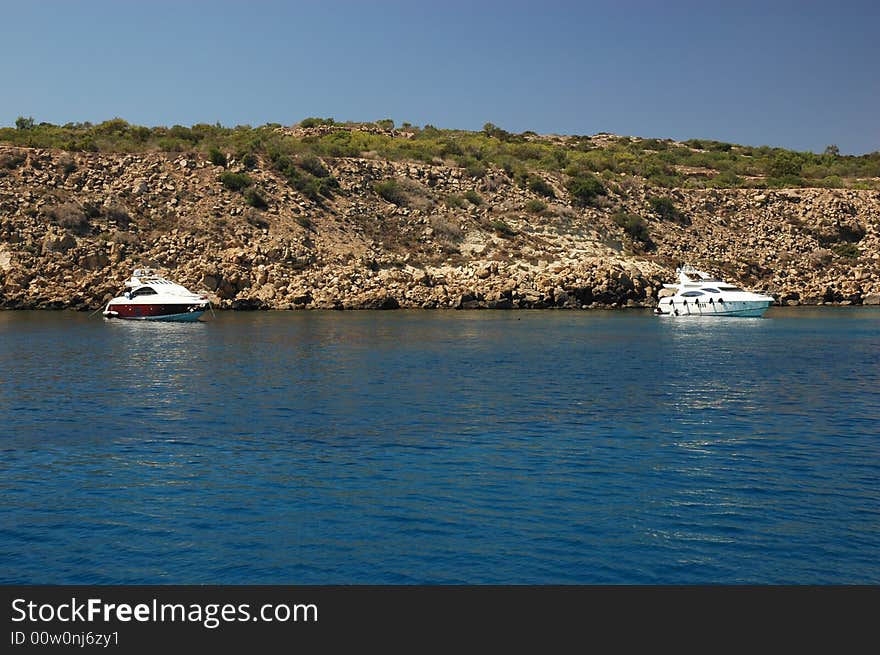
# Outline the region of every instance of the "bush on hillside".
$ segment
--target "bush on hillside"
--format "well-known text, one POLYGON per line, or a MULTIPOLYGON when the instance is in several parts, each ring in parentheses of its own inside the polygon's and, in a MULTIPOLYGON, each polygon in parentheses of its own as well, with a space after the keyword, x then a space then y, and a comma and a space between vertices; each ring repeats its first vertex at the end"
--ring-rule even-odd
POLYGON ((83 208, 72 202, 68 202, 48 208, 44 211, 47 218, 54 223, 64 228, 75 230, 81 230, 89 225, 89 218, 83 208))
POLYGON ((245 191, 244 196, 246 203, 257 209, 264 210, 268 208, 268 203, 255 188, 250 188, 245 191))
POLYGON ((218 177, 223 186, 232 191, 240 191, 245 188, 249 187, 252 183, 252 179, 246 174, 227 171, 223 173, 218 177))
POLYGON ((529 190, 533 192, 548 198, 553 199, 556 197, 554 190, 544 179, 536 176, 529 177, 528 186, 529 190))
POLYGON ((255 168, 258 163, 258 159, 253 153, 249 152, 242 155, 241 160, 242 164, 246 169, 251 170, 255 168))
POLYGON ((483 203, 483 199, 476 191, 471 189, 464 193, 464 198, 468 201, 474 205, 479 205, 483 203))
POLYGON ((546 203, 538 199, 532 199, 526 202, 525 206, 525 210, 531 213, 538 214, 544 211, 547 207, 546 203))
POLYGON ((767 162, 765 169, 768 176, 776 178, 782 178, 788 176, 799 176, 803 167, 803 163, 795 153, 791 152, 780 152, 767 162))
POLYGON ((623 228, 630 237, 635 240, 646 244, 650 242, 650 235, 647 223, 642 217, 636 214, 621 211, 616 213, 613 217, 614 222, 623 228))
POLYGON ((661 219, 675 222, 684 225, 690 225, 690 219, 679 210, 671 199, 667 197, 649 197, 648 200, 649 205, 654 212, 659 215, 661 219))
POLYGON ((854 243, 841 243, 832 247, 833 252, 840 257, 847 258, 857 258, 860 254, 859 248, 854 243))
POLYGON ((466 202, 462 196, 452 194, 447 196, 444 201, 448 208, 459 209, 466 207, 466 202))
POLYGON ((212 148, 209 152, 209 159, 214 166, 220 166, 225 167, 227 164, 227 159, 225 155, 217 148, 212 148))
POLYGON ((389 179, 374 184, 374 189, 376 193, 386 201, 399 206, 406 205, 406 196, 402 187, 398 181, 394 179, 389 179))
POLYGON ((326 178, 330 176, 330 173, 319 158, 315 156, 306 156, 299 161, 300 168, 317 178, 326 178))
POLYGON ((516 235, 516 231, 512 227, 502 220, 497 219, 492 221, 491 221, 490 225, 495 232, 500 236, 507 238, 511 237, 516 235))
POLYGON ((334 118, 327 118, 309 117, 300 121, 300 127, 304 128, 308 128, 317 126, 322 125, 334 125, 335 123, 334 118))
POLYGON ((444 216, 431 216, 430 223, 436 237, 449 241, 456 242, 461 241, 463 234, 458 224, 443 217, 444 216))
POLYGON ((606 195, 606 190, 598 178, 590 174, 583 174, 576 177, 571 177, 567 183, 566 187, 575 203, 583 206, 587 206, 593 204, 598 196, 606 195))

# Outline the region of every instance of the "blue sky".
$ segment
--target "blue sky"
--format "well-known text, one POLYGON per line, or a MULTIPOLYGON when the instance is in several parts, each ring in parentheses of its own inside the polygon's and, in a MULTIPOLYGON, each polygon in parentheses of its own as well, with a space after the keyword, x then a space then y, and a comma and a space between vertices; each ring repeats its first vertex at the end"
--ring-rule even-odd
POLYGON ((488 121, 513 132, 591 134, 602 131, 655 138, 701 138, 820 151, 833 142, 846 154, 862 154, 880 149, 880 2, 669 1, 628 0, 587 2, 494 0, 300 2, 163 0, 99 2, 95 1, 0 0, 0 125, 12 125, 19 114, 54 123, 122 118, 143 125, 293 123, 307 116, 328 116, 340 120, 391 119, 446 128, 479 129, 488 121))

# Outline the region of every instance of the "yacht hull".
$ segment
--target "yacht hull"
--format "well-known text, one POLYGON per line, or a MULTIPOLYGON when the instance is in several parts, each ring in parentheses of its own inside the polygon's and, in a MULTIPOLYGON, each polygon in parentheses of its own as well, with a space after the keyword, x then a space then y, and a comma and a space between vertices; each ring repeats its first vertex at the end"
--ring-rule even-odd
POLYGON ((110 304, 104 312, 104 317, 132 320, 185 322, 197 321, 205 311, 205 307, 200 305, 174 304, 110 304))
POLYGON ((674 303, 661 303, 656 310, 658 314, 676 317, 696 316, 727 317, 761 317, 769 307, 771 301, 733 301, 722 303, 690 303, 686 304, 674 303))

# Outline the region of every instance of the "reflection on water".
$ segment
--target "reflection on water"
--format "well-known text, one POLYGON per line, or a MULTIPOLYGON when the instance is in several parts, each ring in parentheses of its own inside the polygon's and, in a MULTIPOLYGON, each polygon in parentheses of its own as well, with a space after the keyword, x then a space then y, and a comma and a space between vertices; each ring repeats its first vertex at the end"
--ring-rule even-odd
POLYGON ((880 417, 880 311, 772 310, 762 319, 658 319, 645 312, 564 312, 222 313, 214 320, 191 324, 103 321, 76 313, 0 313, 0 494, 0 582, 431 583, 879 582, 880 508, 877 422, 880 417))

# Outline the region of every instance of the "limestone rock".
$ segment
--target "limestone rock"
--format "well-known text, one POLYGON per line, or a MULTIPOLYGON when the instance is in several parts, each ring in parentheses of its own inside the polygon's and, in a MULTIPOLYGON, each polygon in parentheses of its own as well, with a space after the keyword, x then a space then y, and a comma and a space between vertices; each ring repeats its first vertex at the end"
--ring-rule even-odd
POLYGON ((464 308, 643 307, 672 292, 661 285, 675 280, 675 266, 687 262, 745 287, 771 289, 780 302, 877 304, 880 282, 880 193, 859 189, 678 189, 665 191, 688 221, 660 220, 646 200, 659 191, 634 178, 610 190, 602 208, 572 206, 564 192, 565 178, 552 173, 541 174, 560 195, 539 214, 526 214, 523 208, 538 197, 501 171, 491 169, 480 179, 444 162, 395 162, 366 157, 321 160, 341 186, 335 197, 316 202, 291 187, 278 173, 260 163, 247 172, 271 208, 260 212, 219 182, 217 169, 198 155, 68 153, 0 145, 0 160, 13 162, 0 177, 0 279, 3 307, 98 306, 137 266, 150 265, 193 289, 206 290, 224 307, 248 308, 387 307, 464 308), (627 236, 612 218, 618 210, 644 217, 650 235, 651 250, 627 236), (390 205, 374 192, 374 182, 396 178, 410 193, 408 206, 390 205), (77 169, 60 178, 64 156, 76 159, 77 169), (479 206, 453 200, 473 191, 483 200, 479 206))

